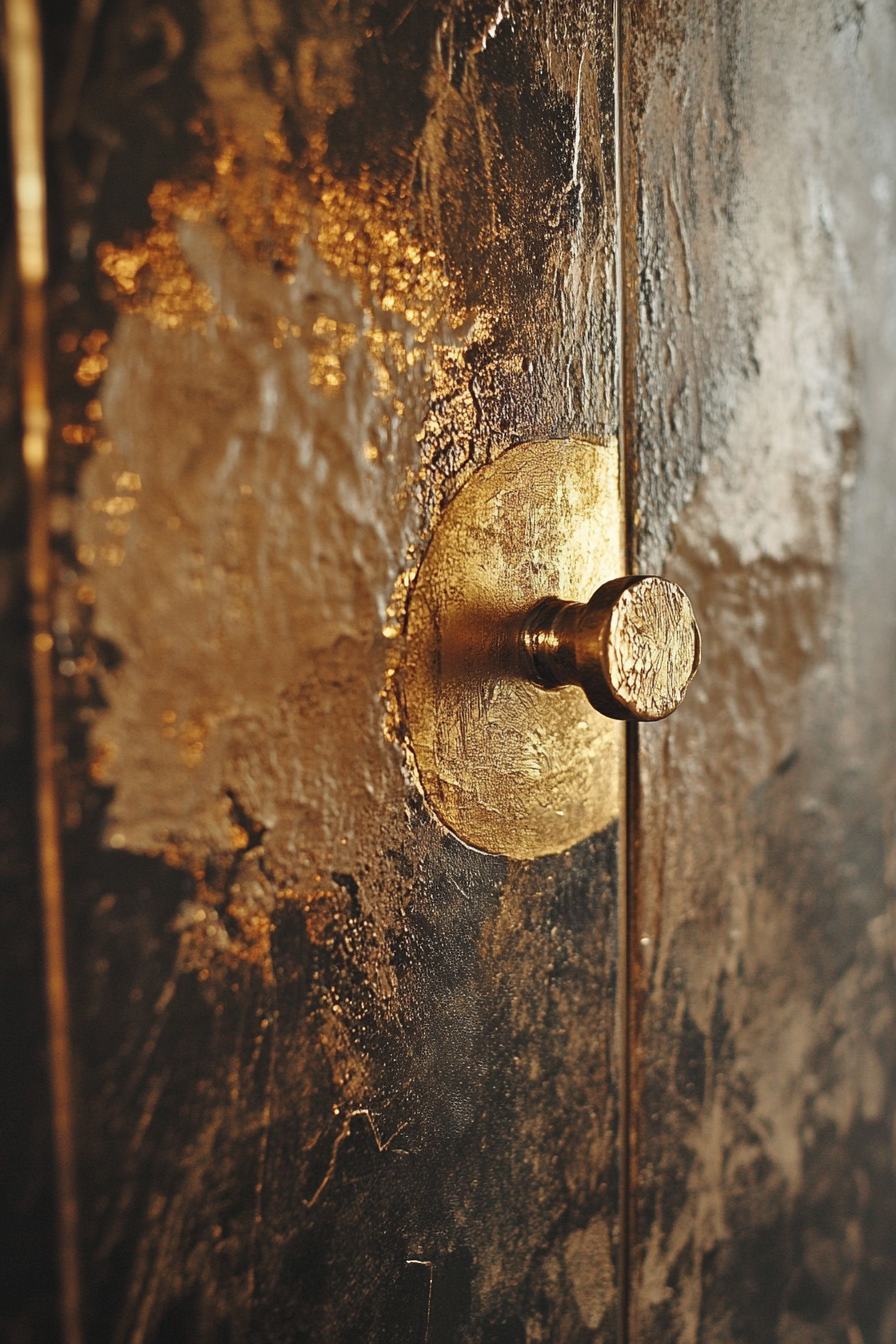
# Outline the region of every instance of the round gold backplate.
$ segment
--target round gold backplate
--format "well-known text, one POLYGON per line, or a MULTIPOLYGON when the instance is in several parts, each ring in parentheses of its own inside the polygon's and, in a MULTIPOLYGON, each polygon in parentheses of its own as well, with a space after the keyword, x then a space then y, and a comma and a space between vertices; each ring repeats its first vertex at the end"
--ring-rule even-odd
POLYGON ((408 609, 405 657, 396 682, 409 752, 427 803, 447 827, 472 847, 521 859, 559 852, 609 824, 620 813, 621 725, 596 713, 577 686, 546 690, 520 678, 510 646, 522 612, 549 595, 584 603, 601 584, 624 571, 623 527, 617 442, 575 438, 521 443, 475 473, 441 516, 416 578, 408 609))

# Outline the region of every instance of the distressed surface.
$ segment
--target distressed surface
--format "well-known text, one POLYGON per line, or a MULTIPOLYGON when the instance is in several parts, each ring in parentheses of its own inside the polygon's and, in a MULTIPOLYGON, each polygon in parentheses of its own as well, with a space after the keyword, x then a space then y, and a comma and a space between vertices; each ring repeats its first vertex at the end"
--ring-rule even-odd
POLYGON ((563 1341, 610 1340, 617 1326, 616 828, 557 858, 519 865, 466 850, 426 814, 384 729, 383 686, 411 572, 441 507, 473 469, 521 438, 611 433, 614 423, 612 64, 609 12, 550 7, 252 6, 215 2, 201 7, 107 6, 72 135, 62 149, 81 226, 58 269, 58 445, 73 497, 59 503, 61 675, 72 729, 65 773, 82 1120, 88 1337, 120 1341, 563 1341))
POLYGON ((707 637, 703 670, 681 711, 668 725, 641 733, 643 770, 639 1157, 634 1312, 637 1338, 655 1341, 778 1341, 782 1344, 891 1344, 896 1337, 896 1074, 893 853, 896 475, 896 329, 896 84, 896 35, 892 5, 835 3, 643 5, 632 15, 627 167, 637 182, 635 417, 641 564, 685 585, 707 637))

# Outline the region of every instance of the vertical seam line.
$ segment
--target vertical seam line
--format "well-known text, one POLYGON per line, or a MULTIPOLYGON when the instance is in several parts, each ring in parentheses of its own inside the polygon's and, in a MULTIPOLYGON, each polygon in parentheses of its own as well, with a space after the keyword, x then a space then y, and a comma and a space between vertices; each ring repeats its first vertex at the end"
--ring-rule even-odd
MULTIPOLYGON (((619 1344, 634 1344, 636 1337, 632 1274, 635 1219, 636 1163, 634 1078, 636 1038, 636 968, 634 963, 638 909, 639 735, 637 723, 625 723, 623 810, 620 832, 619 899, 620 1058, 619 1143, 619 1344)), ((638 572, 634 525, 633 414, 627 235, 629 208, 625 116, 626 112, 627 34, 623 0, 614 0, 613 11, 616 233, 616 329, 618 432, 626 573, 638 572)))

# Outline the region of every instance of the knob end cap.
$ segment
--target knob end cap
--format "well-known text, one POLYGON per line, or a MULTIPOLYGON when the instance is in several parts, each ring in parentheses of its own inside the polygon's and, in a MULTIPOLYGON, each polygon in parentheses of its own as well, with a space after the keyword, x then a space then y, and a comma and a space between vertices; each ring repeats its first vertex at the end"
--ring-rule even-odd
POLYGON ((593 707, 609 718, 651 722, 667 717, 679 706, 700 664, 701 648, 700 634, 689 599, 679 585, 656 576, 628 576, 603 584, 585 605, 547 598, 529 613, 523 631, 523 643, 532 679, 548 689, 575 683, 582 688, 593 707))
POLYGON ((643 721, 656 721, 667 717, 679 706, 701 663, 701 638, 689 598, 677 584, 653 575, 612 581, 600 587, 586 606, 582 627, 582 652, 586 654, 582 685, 592 705, 613 717, 643 721), (604 708, 597 700, 605 702, 608 694, 613 704, 604 708))

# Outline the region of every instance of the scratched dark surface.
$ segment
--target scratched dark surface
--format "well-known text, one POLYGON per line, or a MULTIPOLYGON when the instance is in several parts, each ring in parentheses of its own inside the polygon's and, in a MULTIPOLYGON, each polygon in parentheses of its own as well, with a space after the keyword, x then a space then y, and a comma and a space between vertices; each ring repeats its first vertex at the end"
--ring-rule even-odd
POLYGON ((634 1302, 635 1338, 653 1341, 777 1341, 782 1344, 891 1344, 896 1338, 896 1035, 894 794, 896 647, 896 382, 893 378, 896 298, 896 30, 892 5, 825 1, 784 5, 733 2, 637 6, 631 11, 627 170, 638 186, 629 223, 636 308, 632 346, 641 563, 684 584, 706 635, 704 665, 683 709, 664 727, 643 731, 641 1087, 634 1302))
MULTIPOLYGON (((615 1338, 618 1177, 616 826, 558 858, 514 864, 465 849, 428 817, 406 775, 381 694, 402 611, 392 586, 418 554, 438 509, 473 467, 522 437, 614 432, 612 41, 609 8, 560 5, 110 3, 90 35, 87 76, 55 113, 53 338, 60 716, 79 1113, 86 1337, 133 1344, 216 1341, 575 1344, 615 1338)), ((47 37, 62 50, 72 35, 57 24, 47 37)))

